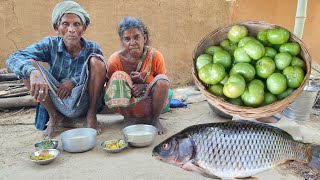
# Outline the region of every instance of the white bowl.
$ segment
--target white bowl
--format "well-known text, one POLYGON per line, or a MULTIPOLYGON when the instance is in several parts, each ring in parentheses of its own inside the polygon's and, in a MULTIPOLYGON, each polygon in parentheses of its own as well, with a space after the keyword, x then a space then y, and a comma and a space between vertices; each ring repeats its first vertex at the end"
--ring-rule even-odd
POLYGON ((123 147, 115 149, 107 148, 106 145, 114 142, 115 141, 119 141, 118 139, 115 139, 111 140, 105 141, 102 143, 101 144, 102 149, 106 151, 111 153, 115 153, 123 151, 128 145, 128 144, 127 142, 123 140, 125 143, 123 147))
POLYGON ((60 153, 59 150, 55 149, 46 149, 42 150, 36 151, 30 154, 29 158, 31 161, 36 163, 42 165, 50 163, 56 159, 60 153), (31 155, 32 156, 38 156, 42 153, 44 153, 47 152, 51 155, 53 155, 53 157, 49 159, 45 160, 36 160, 32 159, 31 155))
POLYGON ((87 151, 95 147, 96 143, 97 132, 95 129, 91 128, 76 128, 78 129, 74 129, 66 131, 61 134, 61 138, 63 150, 67 151, 68 152, 82 152, 87 151))
POLYGON ((124 138, 126 142, 128 142, 131 146, 142 147, 151 145, 154 141, 155 138, 157 134, 157 128, 154 127, 154 126, 143 124, 135 124, 137 125, 132 125, 127 127, 122 130, 123 135, 124 133, 124 138))

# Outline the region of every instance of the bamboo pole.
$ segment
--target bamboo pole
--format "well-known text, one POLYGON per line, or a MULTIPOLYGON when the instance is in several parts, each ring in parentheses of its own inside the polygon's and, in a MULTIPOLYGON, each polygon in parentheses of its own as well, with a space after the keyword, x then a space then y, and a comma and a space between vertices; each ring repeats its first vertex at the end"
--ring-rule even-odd
POLYGON ((29 95, 29 91, 25 91, 27 92, 19 92, 7 94, 6 95, 2 95, 1 94, 0 99, 2 98, 6 98, 13 97, 20 98, 18 97, 29 95))
POLYGON ((18 80, 18 77, 13 73, 9 73, 7 74, 0 74, 0 81, 5 81, 18 80))
POLYGON ((20 85, 24 85, 24 84, 22 79, 18 80, 6 81, 0 81, 0 86, 4 84, 20 85))
POLYGON ((294 33, 298 38, 302 39, 304 27, 306 17, 307 17, 306 13, 307 9, 307 0, 298 0, 297 8, 296 12, 296 16, 294 28, 294 33))
POLYGON ((19 93, 23 92, 27 92, 27 93, 29 92, 28 88, 24 86, 25 87, 15 88, 8 88, 10 89, 0 91, 0 97, 11 94, 19 93))
POLYGON ((0 98, 0 108, 3 109, 13 108, 22 107, 34 107, 38 104, 37 103, 32 96, 28 95, 27 96, 23 96, 18 98, 14 97, 15 98, 0 98))

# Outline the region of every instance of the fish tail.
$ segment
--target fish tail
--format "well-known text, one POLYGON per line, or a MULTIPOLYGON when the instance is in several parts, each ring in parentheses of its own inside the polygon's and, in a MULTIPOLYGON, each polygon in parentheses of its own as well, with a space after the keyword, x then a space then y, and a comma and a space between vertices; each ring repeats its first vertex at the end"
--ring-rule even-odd
POLYGON ((316 145, 312 147, 312 158, 310 162, 309 161, 308 166, 314 169, 320 170, 320 145, 316 145))

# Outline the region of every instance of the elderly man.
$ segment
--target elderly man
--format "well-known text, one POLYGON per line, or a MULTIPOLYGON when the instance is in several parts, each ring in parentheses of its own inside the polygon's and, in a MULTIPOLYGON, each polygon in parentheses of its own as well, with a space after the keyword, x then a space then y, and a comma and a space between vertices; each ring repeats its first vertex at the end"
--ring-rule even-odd
POLYGON ((32 44, 24 50, 20 50, 14 53, 8 58, 7 63, 8 67, 18 76, 23 79, 31 94, 38 103, 36 111, 36 116, 35 125, 37 129, 44 130, 43 136, 49 138, 53 137, 58 124, 66 117, 73 118, 86 115, 87 121, 87 127, 98 129, 96 114, 98 110, 103 108, 104 104, 103 95, 103 87, 106 80, 106 62, 101 51, 99 46, 95 43, 81 38, 90 23, 89 14, 77 3, 73 1, 64 1, 56 5, 52 13, 52 26, 59 36, 46 37, 39 42, 32 44), (44 62, 48 63, 48 70, 39 62, 44 62))

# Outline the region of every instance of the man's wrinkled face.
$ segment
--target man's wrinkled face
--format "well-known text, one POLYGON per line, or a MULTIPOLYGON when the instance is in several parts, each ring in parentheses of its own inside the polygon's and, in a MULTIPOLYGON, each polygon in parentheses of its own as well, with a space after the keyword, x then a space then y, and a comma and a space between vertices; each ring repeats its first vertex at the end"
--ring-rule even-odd
POLYGON ((77 15, 73 14, 64 14, 61 18, 58 26, 56 31, 57 31, 59 35, 61 35, 66 45, 74 45, 80 43, 81 36, 83 35, 86 29, 81 20, 77 15))

